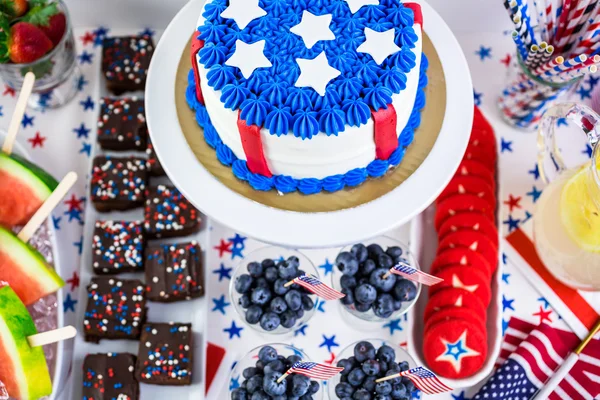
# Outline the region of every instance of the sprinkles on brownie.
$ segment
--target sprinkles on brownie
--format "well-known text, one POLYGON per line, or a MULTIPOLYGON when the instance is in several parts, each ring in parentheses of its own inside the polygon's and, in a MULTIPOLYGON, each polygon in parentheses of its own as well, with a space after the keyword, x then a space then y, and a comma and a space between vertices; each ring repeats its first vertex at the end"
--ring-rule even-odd
POLYGON ((100 99, 100 113, 98 121, 98 142, 103 149, 110 150, 134 150, 145 151, 148 135, 145 115, 144 100, 136 97, 119 99, 106 98, 100 99))
POLYGON ((164 238, 185 236, 197 232, 200 227, 200 213, 174 186, 166 185, 151 186, 147 191, 146 195, 145 216, 144 226, 146 233, 149 238, 164 238))
POLYGON ((135 221, 130 222, 122 221, 97 221, 95 225, 94 233, 92 241, 92 265, 95 273, 100 274, 113 274, 125 272, 134 272, 143 270, 143 254, 144 246, 143 227, 141 222, 135 221))
POLYGON ((146 275, 147 296, 149 300, 159 302, 172 302, 200 297, 204 294, 202 260, 201 249, 196 241, 185 243, 161 245, 155 245, 146 249, 145 271, 146 275))
POLYGON ((149 138, 146 149, 146 153, 148 157, 149 171, 150 175, 155 176, 164 176, 165 172, 157 156, 152 143, 149 138))
POLYGON ((143 283, 138 280, 123 280, 111 277, 94 277, 87 288, 88 300, 83 322, 85 341, 98 343, 100 339, 136 339, 140 337, 141 328, 146 318, 146 310, 145 289, 143 283))
POLYGON ((144 90, 146 79, 151 60, 154 50, 154 44, 152 38, 146 35, 138 36, 111 37, 103 39, 102 73, 106 79, 107 87, 110 91, 117 95, 129 91, 144 90))
POLYGON ((126 157, 122 158, 109 156, 99 156, 94 159, 92 170, 91 187, 91 200, 95 207, 99 211, 124 210, 134 208, 143 205, 145 191, 148 179, 147 160, 135 157, 126 157))
POLYGON ((108 353, 106 354, 88 354, 85 358, 83 368, 83 398, 89 400, 111 400, 116 399, 139 400, 139 384, 134 376, 136 356, 128 353, 108 353))
POLYGON ((136 376, 139 381, 148 384, 181 386, 191 384, 193 359, 192 334, 191 324, 171 323, 149 323, 144 326, 140 340, 138 357, 136 369, 136 376))

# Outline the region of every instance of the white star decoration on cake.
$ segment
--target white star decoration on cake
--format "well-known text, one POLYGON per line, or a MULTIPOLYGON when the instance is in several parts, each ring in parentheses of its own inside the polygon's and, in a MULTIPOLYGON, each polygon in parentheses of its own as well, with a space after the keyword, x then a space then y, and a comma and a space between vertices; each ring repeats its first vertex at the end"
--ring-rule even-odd
POLYGON ((467 331, 465 330, 456 342, 452 343, 442 338, 441 340, 445 347, 446 347, 446 351, 437 357, 435 361, 446 361, 450 363, 453 367, 458 374, 461 369, 461 363, 463 358, 476 356, 480 355, 480 353, 470 348, 468 348, 466 344, 467 340, 467 331))
POLYGON ((335 34, 331 31, 330 26, 332 19, 332 14, 317 16, 305 10, 303 14, 301 22, 297 25, 291 28, 290 31, 302 38, 307 48, 310 49, 318 42, 322 40, 326 41, 335 39, 335 34))
POLYGON ((248 44, 240 40, 236 40, 236 49, 234 53, 225 63, 227 65, 239 68, 246 79, 249 79, 254 71, 259 68, 266 67, 271 67, 272 63, 268 60, 264 54, 264 49, 266 41, 262 40, 252 44, 248 44))
POLYGON ((363 6, 370 5, 377 5, 379 4, 379 0, 345 0, 348 4, 350 8, 350 10, 353 14, 360 10, 363 6))
POLYGON ((366 37, 366 41, 357 48, 357 52, 370 54, 375 61, 379 66, 384 62, 387 57, 401 50, 401 48, 394 43, 395 30, 393 29, 383 32, 378 32, 369 28, 365 28, 364 32, 366 37))
POLYGON ((325 96, 327 86, 329 82, 339 76, 342 72, 330 66, 326 55, 323 50, 315 59, 296 59, 301 71, 301 74, 295 84, 296 87, 312 87, 320 96, 325 96))
POLYGON ((233 19, 241 30, 245 28, 249 23, 255 19, 267 15, 266 11, 259 7, 259 0, 229 0, 229 7, 224 10, 221 14, 221 18, 233 19))

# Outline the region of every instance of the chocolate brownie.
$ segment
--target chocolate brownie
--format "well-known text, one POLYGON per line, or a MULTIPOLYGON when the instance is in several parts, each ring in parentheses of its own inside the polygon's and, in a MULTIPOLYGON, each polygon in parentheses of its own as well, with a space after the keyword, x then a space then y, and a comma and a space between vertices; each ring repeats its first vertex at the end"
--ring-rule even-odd
POLYGON ((100 100, 100 113, 98 121, 98 142, 103 149, 112 150, 135 150, 144 151, 146 148, 148 134, 145 116, 144 100, 134 97, 120 99, 104 98, 100 100))
POLYGON ((98 343, 100 339, 136 339, 140 337, 141 328, 146 318, 146 305, 144 284, 138 280, 126 280, 109 277, 94 277, 87 288, 88 296, 88 301, 83 323, 85 340, 89 342, 98 343))
POLYGON ((143 257, 144 245, 143 226, 141 222, 135 221, 130 222, 122 221, 96 221, 95 226, 92 245, 92 265, 95 273, 100 274, 113 274, 125 272, 134 272, 143 270, 143 257))
POLYGON ((146 35, 138 36, 111 37, 103 39, 102 72, 106 79, 107 88, 116 95, 129 91, 144 90, 148 71, 154 50, 154 44, 152 38, 146 35))
POLYGON ((201 249, 197 242, 193 241, 185 243, 162 245, 154 245, 146 249, 146 256, 145 269, 147 298, 152 301, 161 302, 172 302, 200 297, 204 294, 202 260, 201 249))
POLYGON ((153 145, 149 139, 148 142, 146 152, 148 157, 149 171, 151 176, 162 176, 166 175, 164 170, 158 159, 154 150, 153 145))
POLYGON ((99 156, 94 159, 92 171, 91 184, 91 199, 95 207, 99 211, 104 212, 114 210, 125 210, 137 207, 143 205, 145 192, 148 178, 147 160, 135 157, 126 157, 122 158, 109 156, 99 156))
POLYGON ((200 227, 200 213, 174 186, 162 185, 149 187, 146 192, 145 216, 144 227, 148 238, 164 238, 185 236, 197 232, 200 227))
POLYGON ((116 399, 139 400, 139 383, 135 380, 134 373, 136 360, 136 356, 128 353, 108 353, 106 354, 88 354, 85 358, 83 368, 83 399, 96 400, 112 400, 116 399))
POLYGON ((191 384, 193 358, 192 335, 191 324, 171 323, 149 323, 144 325, 140 340, 138 356, 136 367, 136 377, 140 382, 159 385, 172 385, 179 386, 191 384))

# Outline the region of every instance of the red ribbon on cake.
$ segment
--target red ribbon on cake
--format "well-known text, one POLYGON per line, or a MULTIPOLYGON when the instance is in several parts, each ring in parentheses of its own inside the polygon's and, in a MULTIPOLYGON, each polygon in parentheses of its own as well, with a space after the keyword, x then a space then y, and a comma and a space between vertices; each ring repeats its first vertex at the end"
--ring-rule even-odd
POLYGON ((259 126, 255 125, 249 125, 240 117, 241 111, 239 111, 237 124, 242 144, 246 157, 248 169, 253 173, 262 175, 271 178, 272 174, 267 164, 264 154, 261 135, 259 126))
POLYGON ((388 104, 386 109, 381 109, 374 112, 371 108, 371 113, 374 124, 374 139, 376 146, 376 159, 387 160, 390 156, 398 147, 397 124, 397 113, 392 103, 388 104))
POLYGON ((203 105, 205 104, 201 88, 200 82, 199 65, 198 67, 197 55, 200 50, 204 47, 205 42, 198 38, 201 32, 196 31, 192 39, 190 57, 191 55, 191 62, 193 69, 195 77, 196 97, 199 102, 203 105))

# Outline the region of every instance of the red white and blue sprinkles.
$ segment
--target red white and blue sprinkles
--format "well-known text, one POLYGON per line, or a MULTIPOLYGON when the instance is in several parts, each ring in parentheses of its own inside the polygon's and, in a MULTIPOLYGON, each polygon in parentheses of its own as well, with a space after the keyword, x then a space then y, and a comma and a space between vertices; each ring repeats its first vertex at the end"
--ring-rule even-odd
POLYGON ((134 157, 124 158, 120 158, 108 156, 102 156, 95 159, 92 170, 91 187, 91 193, 92 201, 107 201, 138 202, 144 198, 148 175, 147 160, 134 157))
POLYGON ((144 243, 142 223, 138 221, 127 222, 123 221, 96 221, 92 244, 93 269, 98 273, 117 273, 127 271, 134 271, 143 269, 143 257, 144 243))
POLYGON ((200 220, 200 215, 198 211, 174 186, 158 185, 147 190, 146 198, 144 227, 147 234, 153 237, 170 236, 181 236, 192 232, 199 228, 200 220))
POLYGON ((103 44, 103 55, 102 64, 104 75, 108 81, 126 82, 130 82, 137 85, 145 82, 154 48, 153 40, 148 36, 129 36, 127 37, 113 37, 104 39, 103 44))

